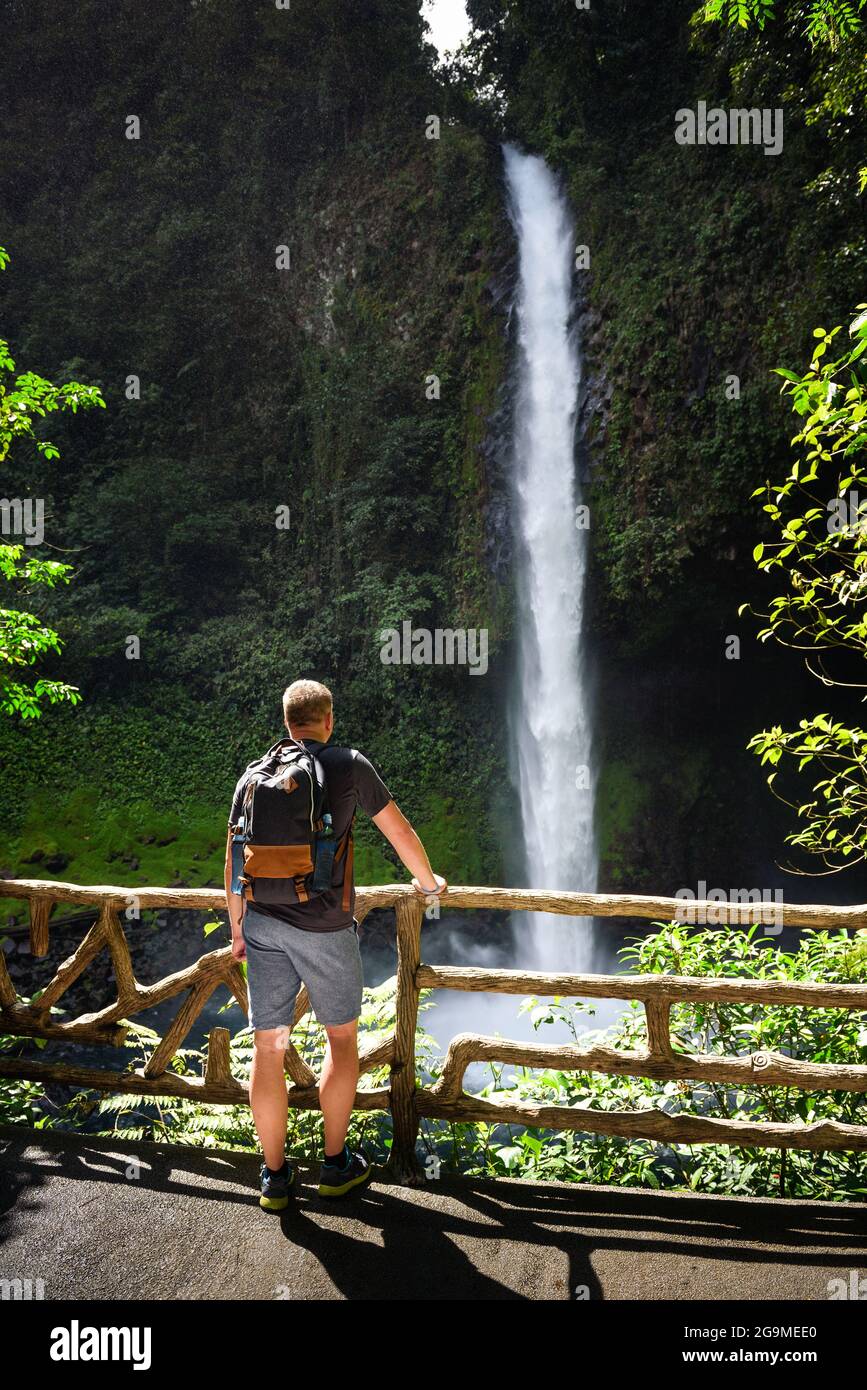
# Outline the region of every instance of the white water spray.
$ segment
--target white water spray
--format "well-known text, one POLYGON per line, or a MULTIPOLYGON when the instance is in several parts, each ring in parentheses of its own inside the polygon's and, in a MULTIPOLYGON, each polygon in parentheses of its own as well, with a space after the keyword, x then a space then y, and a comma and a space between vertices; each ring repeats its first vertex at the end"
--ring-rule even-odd
MULTIPOLYGON (((525 859, 524 877, 527 887, 595 891, 597 861, 593 829, 594 784, 589 699, 582 658, 583 604, 588 531, 577 526, 578 490, 575 475, 575 420, 581 364, 576 336, 570 329, 574 231, 566 199, 544 160, 504 146, 510 215, 519 245, 519 274, 516 304, 519 344, 513 426, 514 523, 519 614, 517 687, 509 717, 520 800, 525 859)), ((592 958, 592 919, 519 914, 515 921, 516 964, 545 969, 583 970, 592 958)))

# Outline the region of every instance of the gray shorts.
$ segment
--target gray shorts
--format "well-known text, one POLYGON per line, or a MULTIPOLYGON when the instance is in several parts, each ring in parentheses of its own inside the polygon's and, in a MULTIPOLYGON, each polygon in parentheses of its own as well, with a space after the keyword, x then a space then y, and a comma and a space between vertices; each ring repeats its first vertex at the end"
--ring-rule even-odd
POLYGON ((357 933, 357 922, 347 928, 329 932, 306 931, 262 914, 248 903, 245 909, 242 928, 246 954, 251 1027, 256 1031, 292 1026, 296 997, 302 981, 307 988, 317 1022, 327 1027, 349 1023, 360 1016, 363 993, 363 971, 357 933))

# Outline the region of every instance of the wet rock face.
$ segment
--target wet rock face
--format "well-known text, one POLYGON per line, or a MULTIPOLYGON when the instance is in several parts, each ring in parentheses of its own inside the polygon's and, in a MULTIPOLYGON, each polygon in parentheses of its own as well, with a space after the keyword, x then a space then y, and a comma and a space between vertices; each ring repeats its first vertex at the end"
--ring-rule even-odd
POLYGON ((511 435, 511 392, 507 381, 500 389, 497 409, 488 419, 488 428, 481 449, 487 487, 487 499, 484 511, 484 563, 498 583, 506 583, 510 577, 513 553, 509 480, 509 470, 511 435))
POLYGON ((603 316, 591 303, 591 279, 588 273, 577 276, 576 304, 574 322, 574 330, 578 337, 582 359, 582 374, 577 405, 576 436, 578 443, 579 477, 584 477, 587 471, 598 465, 605 445, 614 389, 614 385, 607 372, 603 352, 603 316))
MULTIPOLYGON (((135 974, 141 983, 150 984, 191 964, 204 954, 228 944, 229 934, 227 926, 205 938, 203 925, 218 918, 225 922, 225 914, 166 909, 123 924, 135 974)), ((4 938, 2 945, 10 975, 20 994, 28 996, 46 985, 61 964, 73 954, 96 918, 96 913, 50 923, 48 955, 37 959, 30 954, 29 931, 16 929, 4 938)), ((67 1018, 72 1018, 83 1012, 104 1007, 116 997, 116 987, 111 959, 107 949, 99 953, 61 998, 60 1007, 67 1018)))
POLYGON ((498 389, 496 404, 486 423, 486 431, 480 449, 486 487, 486 499, 484 509, 484 564, 497 582, 504 585, 510 581, 513 555, 513 539, 511 521, 511 451, 513 416, 514 364, 516 349, 512 311, 517 285, 518 267, 515 242, 509 223, 503 222, 503 243, 500 249, 501 269, 487 281, 486 292, 501 323, 502 334, 506 343, 509 367, 498 389))

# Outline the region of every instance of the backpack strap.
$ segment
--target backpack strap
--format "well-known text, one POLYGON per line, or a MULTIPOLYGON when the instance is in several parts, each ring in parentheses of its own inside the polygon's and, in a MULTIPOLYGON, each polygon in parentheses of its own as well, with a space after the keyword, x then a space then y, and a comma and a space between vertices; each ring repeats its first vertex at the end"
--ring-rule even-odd
POLYGON ((348 843, 344 873, 342 904, 342 909, 348 912, 350 907, 350 899, 352 887, 353 857, 353 835, 351 824, 348 833, 348 843))

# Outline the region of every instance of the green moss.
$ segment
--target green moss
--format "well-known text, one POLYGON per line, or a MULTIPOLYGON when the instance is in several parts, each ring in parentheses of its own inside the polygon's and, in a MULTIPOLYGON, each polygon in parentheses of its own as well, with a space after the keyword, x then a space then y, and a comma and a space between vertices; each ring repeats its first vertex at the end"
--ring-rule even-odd
MULTIPOLYGON (((145 803, 95 813, 99 799, 96 789, 81 789, 59 799, 49 791, 36 792, 29 803, 18 835, 7 842, 2 869, 14 877, 70 881, 84 885, 110 883, 131 888, 152 885, 219 886, 223 879, 226 807, 198 805, 181 813, 157 813, 145 803)), ((453 882, 476 883, 485 881, 482 853, 472 812, 448 798, 431 797, 417 828, 434 867, 453 882)), ((407 872, 389 853, 385 839, 367 821, 357 820, 354 874, 357 885, 407 882, 407 872)), ((21 921, 26 911, 25 903, 10 899, 0 906, 0 922, 21 921)))
POLYGON ((354 852, 354 878, 357 885, 385 884, 405 880, 405 872, 396 870, 394 865, 390 863, 380 845, 369 842, 362 836, 356 834, 354 852))
POLYGON ((453 798, 430 795, 427 799, 427 806, 416 828, 424 844, 433 868, 453 883, 472 884, 484 883, 484 847, 479 832, 481 821, 479 808, 453 798))
MULTIPOLYGON (((146 802, 101 810, 97 789, 85 787, 63 796, 44 789, 31 795, 18 834, 6 841, 2 869, 14 878, 36 878, 90 885, 109 883, 132 889, 145 886, 217 886, 222 885, 227 815, 224 807, 191 804, 182 811, 157 811, 146 802)), ((0 907, 0 921, 21 920, 26 910, 24 903, 8 898, 0 907)))
MULTIPOLYGON (((183 810, 159 811, 146 801, 107 808, 95 787, 80 787, 64 796, 46 788, 32 792, 17 833, 6 842, 1 869, 14 878, 42 878, 85 885, 110 883, 133 889, 144 886, 221 886, 223 879, 227 806, 190 803, 183 810)), ((428 795, 415 824, 435 869, 454 882, 485 883, 485 844, 479 835, 479 809, 456 803, 454 799, 428 795)), ((357 818, 354 873, 357 884, 405 882, 408 876, 377 829, 365 818, 357 818)), ((24 902, 8 899, 0 908, 0 921, 21 920, 26 910, 24 902)))
POLYGON ((714 751, 696 742, 685 741, 677 744, 661 741, 632 755, 619 754, 604 763, 599 776, 596 805, 596 823, 600 868, 600 884, 603 891, 659 891, 661 882, 681 884, 691 871, 693 855, 690 848, 696 841, 708 843, 721 826, 720 809, 708 791, 713 783, 714 751))
POLYGON ((596 825, 599 854, 604 880, 620 883, 630 883, 640 820, 648 812, 652 799, 649 785, 635 766, 624 760, 610 760, 602 769, 598 780, 596 802, 596 825))

